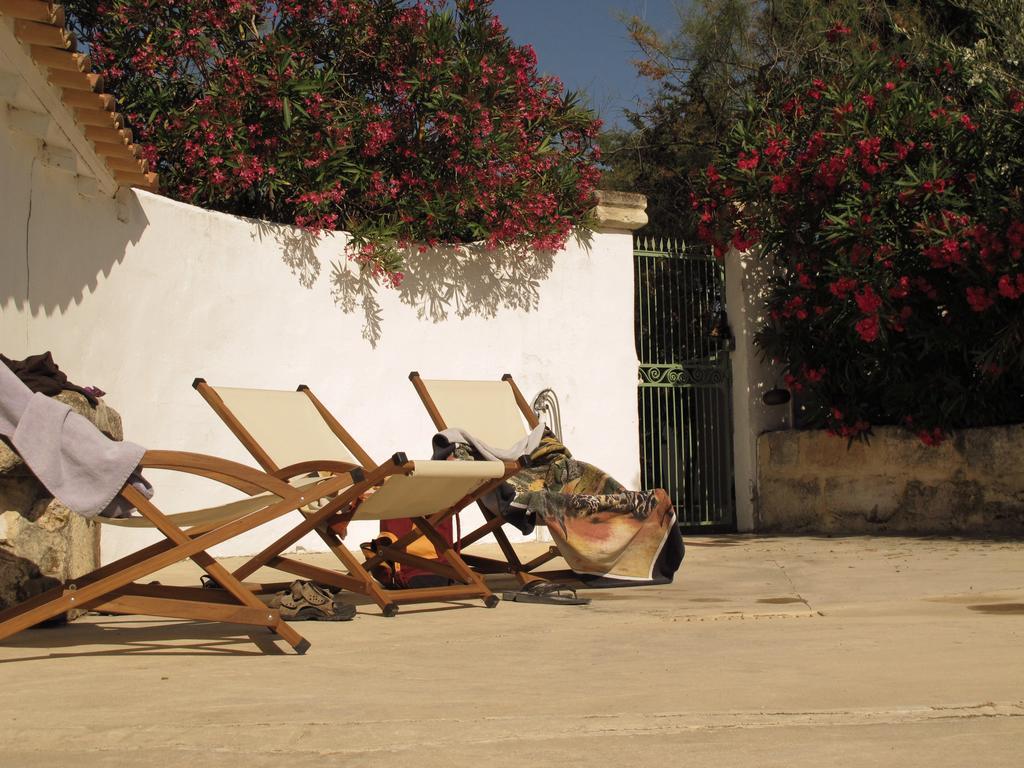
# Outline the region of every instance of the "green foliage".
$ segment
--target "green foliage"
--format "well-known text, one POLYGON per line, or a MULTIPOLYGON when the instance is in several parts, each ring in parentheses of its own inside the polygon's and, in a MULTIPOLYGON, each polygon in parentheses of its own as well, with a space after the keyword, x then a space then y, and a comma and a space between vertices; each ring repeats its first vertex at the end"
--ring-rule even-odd
POLYGON ((752 248, 775 267, 768 298, 769 320, 755 339, 766 355, 786 366, 789 388, 799 391, 810 408, 811 423, 850 438, 868 434, 873 424, 901 424, 934 445, 951 429, 1024 421, 1024 146, 1024 98, 1013 60, 1004 66, 975 47, 967 49, 943 38, 921 42, 902 26, 890 24, 885 35, 854 31, 852 22, 833 17, 819 31, 821 43, 774 72, 764 89, 753 94, 711 164, 700 175, 701 187, 692 200, 696 229, 719 250, 752 248))
POLYGON ((658 33, 637 18, 629 20, 629 32, 643 52, 639 73, 651 78, 658 88, 645 108, 632 116, 630 131, 601 137, 605 164, 611 167, 601 185, 646 193, 651 223, 645 232, 693 237, 696 225, 683 204, 693 189, 693 172, 706 166, 752 98, 768 98, 779 76, 811 64, 824 49, 819 30, 844 17, 858 33, 876 40, 884 48, 897 44, 912 51, 923 50, 944 35, 956 45, 969 47, 980 57, 1021 73, 1024 47, 1023 0, 779 0, 767 2, 745 0, 700 0, 689 10, 680 2, 680 27, 670 34, 658 33))
POLYGON ((299 225, 309 231, 346 230, 353 234, 353 257, 376 274, 399 281, 403 246, 484 242, 487 246, 554 251, 564 244, 573 226, 585 223, 595 200, 597 123, 556 80, 538 76, 533 50, 514 45, 484 0, 284 0, 70 0, 67 4, 77 35, 89 45, 94 63, 106 76, 151 164, 160 171, 164 193, 207 208, 299 225))

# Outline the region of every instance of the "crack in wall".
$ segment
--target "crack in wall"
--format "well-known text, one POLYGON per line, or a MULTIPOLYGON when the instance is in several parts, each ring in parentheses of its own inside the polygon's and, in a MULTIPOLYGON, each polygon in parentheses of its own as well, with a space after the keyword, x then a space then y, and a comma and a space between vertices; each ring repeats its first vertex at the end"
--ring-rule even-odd
MULTIPOLYGON (((33 204, 34 182, 34 173, 38 158, 34 155, 31 162, 30 169, 29 185, 28 206, 25 229, 25 259, 26 277, 25 300, 26 306, 30 306, 31 275, 30 236, 30 230, 33 204)), ((25 346, 26 354, 29 347, 29 324, 25 323, 25 346)))

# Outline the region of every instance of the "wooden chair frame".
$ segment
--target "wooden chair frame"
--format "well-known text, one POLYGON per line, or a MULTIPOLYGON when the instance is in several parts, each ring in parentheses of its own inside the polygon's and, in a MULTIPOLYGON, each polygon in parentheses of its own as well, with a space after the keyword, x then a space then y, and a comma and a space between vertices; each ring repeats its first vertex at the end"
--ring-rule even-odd
MULTIPOLYGON (((427 516, 413 517, 414 529, 362 563, 343 543, 344 527, 354 516, 354 509, 336 516, 333 525, 321 515, 312 516, 234 571, 235 578, 244 579, 263 566, 273 567, 309 579, 370 597, 388 617, 395 616, 401 604, 480 598, 487 607, 495 607, 499 602, 479 574, 472 569, 436 529, 437 525, 496 488, 512 470, 518 471, 519 465, 507 461, 503 477, 484 484, 449 507, 427 516), (386 560, 420 568, 456 582, 447 586, 398 589, 387 589, 372 577, 371 571, 386 560), (315 531, 345 568, 344 573, 285 558, 281 553, 304 535, 315 531), (420 537, 427 537, 445 563, 429 560, 409 553, 406 548, 420 537)), ((198 377, 192 385, 264 470, 275 478, 286 480, 313 472, 342 471, 353 468, 349 463, 327 460, 313 460, 280 467, 220 396, 215 387, 198 377)), ((306 385, 296 388, 307 397, 335 436, 360 463, 365 478, 355 485, 346 506, 368 490, 381 486, 393 475, 414 475, 416 464, 399 451, 383 464, 377 464, 306 385)))
POLYGON ((205 477, 231 486, 251 496, 268 494, 266 506, 225 520, 197 524, 184 528, 175 522, 175 515, 165 514, 129 483, 118 492, 165 538, 156 543, 8 609, 0 612, 0 640, 73 609, 230 623, 266 627, 302 655, 309 647, 309 642, 280 618, 279 612, 264 605, 252 590, 208 553, 208 549, 320 499, 334 497, 305 522, 331 518, 353 495, 353 482, 362 472, 345 472, 299 488, 250 467, 214 457, 185 452, 146 451, 140 464, 141 469, 172 470, 205 477), (137 583, 160 569, 190 558, 222 588, 180 587, 137 583))
MULTIPOLYGON (((483 573, 508 573, 514 575, 519 582, 524 585, 534 581, 577 577, 571 570, 532 572, 562 555, 554 544, 547 551, 524 564, 502 528, 508 522, 500 513, 490 510, 482 503, 477 504, 485 519, 485 524, 461 537, 457 545, 461 551, 488 535, 493 534, 505 559, 489 558, 462 552, 463 559, 475 569, 483 573)), ((427 387, 418 372, 413 371, 408 376, 436 428, 440 431, 453 427, 458 427, 472 431, 472 424, 449 425, 431 396, 427 387)), ((500 379, 509 386, 519 410, 531 430, 539 426, 540 421, 510 374, 506 373, 500 379)), ((514 471, 509 473, 505 479, 515 474, 522 468, 522 464, 514 471)))

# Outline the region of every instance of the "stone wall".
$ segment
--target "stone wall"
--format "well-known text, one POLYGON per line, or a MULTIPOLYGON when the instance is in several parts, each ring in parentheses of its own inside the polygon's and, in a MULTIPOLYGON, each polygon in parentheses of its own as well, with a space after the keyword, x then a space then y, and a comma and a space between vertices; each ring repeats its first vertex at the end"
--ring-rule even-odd
MULTIPOLYGON (((51 497, 18 456, 0 438, 0 610, 29 598, 51 587, 89 572, 99 565, 99 526, 75 514, 51 497)), ((84 396, 67 390, 56 397, 87 418, 111 438, 122 440, 122 428, 119 414, 102 402, 94 409, 84 396)))
POLYGON ((756 523, 757 531, 838 534, 896 533, 903 534, 1007 535, 1024 536, 1024 425, 962 430, 938 447, 926 447, 914 436, 897 428, 876 428, 869 444, 852 443, 820 431, 779 431, 762 434, 758 440, 758 487, 756 523))

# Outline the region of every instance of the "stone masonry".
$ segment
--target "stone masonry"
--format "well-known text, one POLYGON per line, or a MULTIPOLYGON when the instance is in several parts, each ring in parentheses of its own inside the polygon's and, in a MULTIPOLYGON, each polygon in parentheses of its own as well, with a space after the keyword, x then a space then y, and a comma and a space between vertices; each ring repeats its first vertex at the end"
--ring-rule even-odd
POLYGON ((963 430, 936 448, 923 445, 915 436, 896 428, 876 428, 869 444, 847 441, 820 431, 779 431, 762 434, 758 440, 758 490, 755 525, 759 532, 846 534, 890 533, 983 536, 1019 536, 1024 534, 1024 425, 963 430))
MULTIPOLYGON (((0 610, 22 601, 51 587, 89 572, 99 565, 99 526, 75 514, 51 497, 18 456, 0 438, 0 610)), ((82 394, 66 391, 55 397, 87 418, 112 439, 122 440, 122 426, 119 414, 102 402, 94 409, 82 394)))

